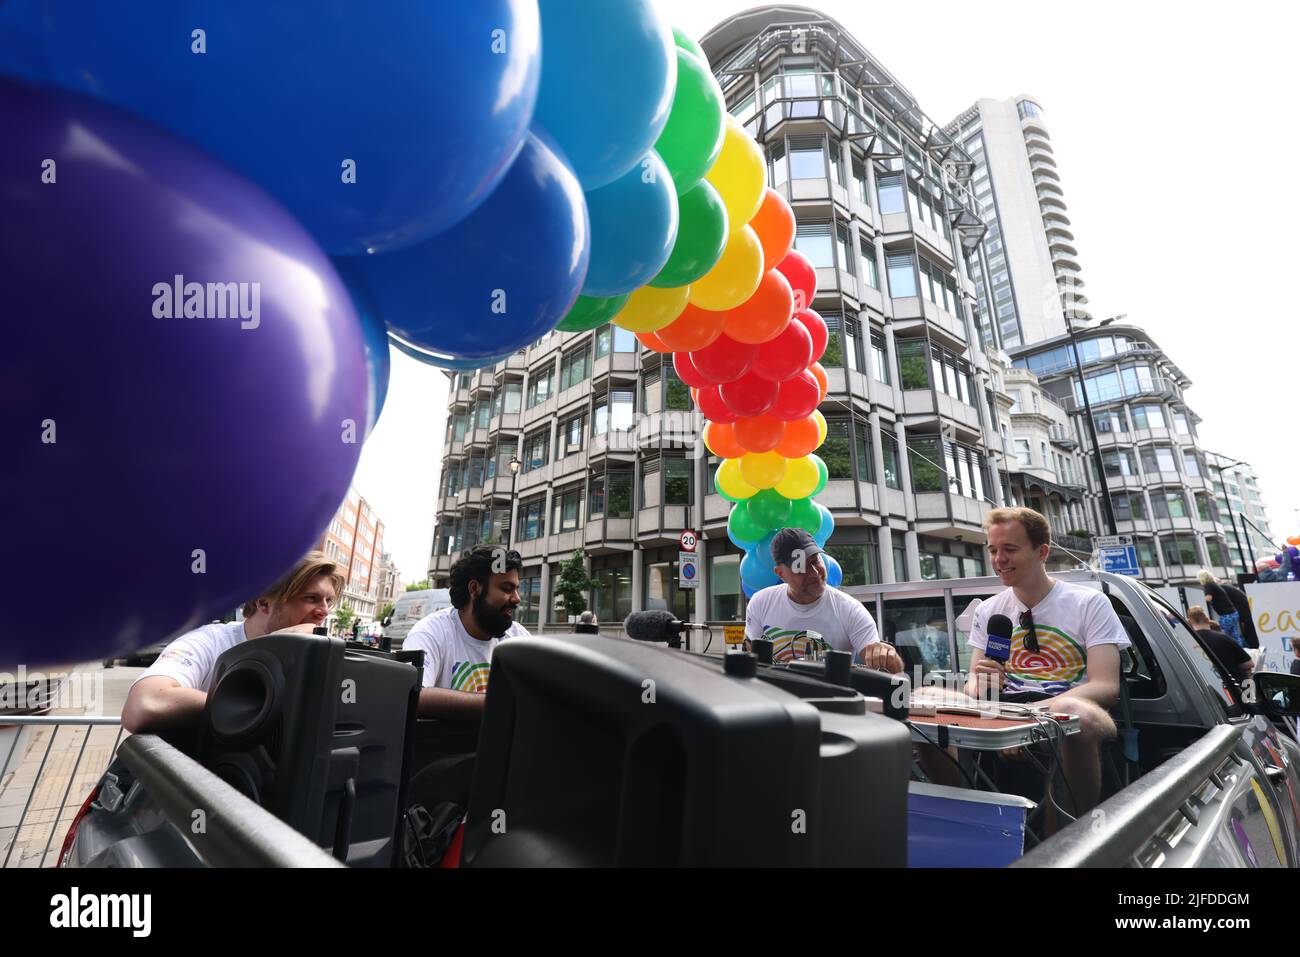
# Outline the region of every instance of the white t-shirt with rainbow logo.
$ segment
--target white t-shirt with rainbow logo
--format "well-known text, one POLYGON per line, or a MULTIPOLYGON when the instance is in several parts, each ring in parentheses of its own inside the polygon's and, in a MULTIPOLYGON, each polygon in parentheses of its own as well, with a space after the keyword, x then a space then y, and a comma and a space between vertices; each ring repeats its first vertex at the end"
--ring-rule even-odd
POLYGON ((1004 692, 1038 691, 1051 695, 1059 694, 1087 680, 1087 650, 1095 645, 1113 644, 1122 650, 1131 643, 1108 597, 1097 589, 1056 580, 1051 590, 1031 611, 1039 650, 1036 654, 1025 647, 1024 640, 1029 628, 1020 624, 1020 616, 1026 609, 1011 587, 981 604, 975 615, 968 641, 969 646, 983 651, 987 643, 986 626, 991 615, 1004 614, 1012 621, 1011 653, 1005 668, 1004 692))
POLYGON ((518 637, 530 637, 530 633, 516 622, 512 624, 502 639, 479 640, 468 633, 455 607, 447 607, 428 615, 413 626, 402 644, 402 650, 419 650, 424 652, 423 687, 437 687, 466 692, 486 693, 492 652, 500 641, 518 637))

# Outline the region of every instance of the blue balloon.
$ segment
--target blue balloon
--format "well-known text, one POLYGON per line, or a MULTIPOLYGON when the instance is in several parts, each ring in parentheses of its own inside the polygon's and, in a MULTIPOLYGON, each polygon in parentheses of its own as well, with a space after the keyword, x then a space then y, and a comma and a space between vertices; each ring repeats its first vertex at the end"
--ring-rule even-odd
POLYGON ((591 225, 592 245, 590 267, 581 294, 596 297, 623 295, 649 283, 662 269, 672 252, 679 226, 678 202, 671 177, 657 153, 650 150, 633 170, 609 185, 585 194, 591 225))
POLYGON ((0 0, 0 73, 26 80, 41 83, 49 82, 53 78, 54 68, 48 55, 40 13, 40 3, 34 0, 0 0))
POLYGON ((821 525, 818 531, 813 537, 816 542, 819 546, 824 547, 827 541, 833 532, 835 525, 833 514, 825 506, 815 503, 822 517, 821 525))
POLYGON ((843 579, 843 572, 841 567, 837 560, 827 553, 822 552, 822 560, 827 572, 827 584, 832 587, 839 587, 843 579))
POLYGON ((756 593, 758 589, 752 588, 748 585, 742 582, 742 590, 746 599, 751 599, 756 593))
POLYGON ((513 352, 485 359, 450 359, 436 356, 413 347, 390 335, 389 340, 391 346, 407 356, 425 364, 438 368, 455 371, 473 371, 477 369, 490 367, 509 357, 513 352))
POLYGON ((364 289, 354 287, 349 277, 340 273, 348 290, 363 332, 369 384, 368 401, 367 436, 373 431, 386 399, 391 369, 389 342, 386 326, 370 298, 364 289))
POLYGON ((590 232, 581 190, 569 167, 537 137, 531 135, 517 161, 493 195, 472 216, 437 237, 397 252, 335 259, 335 265, 354 289, 362 289, 375 305, 393 337, 440 360, 457 359, 495 361, 536 340, 555 327, 575 302, 587 271, 590 232))
POLYGON ((757 589, 773 586, 781 582, 770 563, 764 564, 760 553, 756 550, 750 550, 742 560, 740 570, 742 581, 751 587, 757 589))
POLYGON ((606 186, 638 166, 643 155, 654 145, 667 123, 676 89, 677 61, 672 32, 650 0, 541 0, 540 5, 545 50, 535 116, 556 138, 587 192, 606 186))
POLYGON ((728 537, 732 544, 744 551, 750 551, 758 546, 757 542, 741 540, 734 535, 730 526, 728 524, 727 533, 728 537))
POLYGON ((535 0, 482 0, 449 6, 424 0, 391 0, 367 5, 302 3, 297 0, 138 0, 125 4, 48 0, 47 41, 60 84, 123 106, 193 141, 266 189, 302 221, 328 253, 345 254, 394 250, 428 239, 465 218, 493 192, 518 154, 531 122, 540 80, 540 19, 535 0))

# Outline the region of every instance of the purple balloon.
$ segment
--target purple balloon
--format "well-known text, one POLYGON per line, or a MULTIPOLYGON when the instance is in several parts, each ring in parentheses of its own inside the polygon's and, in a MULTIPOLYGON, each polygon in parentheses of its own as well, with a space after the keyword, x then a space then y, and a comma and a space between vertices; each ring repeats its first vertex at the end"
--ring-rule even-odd
POLYGON ((347 491, 365 435, 368 387, 362 332, 345 288, 307 232, 265 193, 187 143, 123 112, 86 99, 0 80, 0 115, 5 117, 5 146, 0 152, 0 277, 8 341, 0 352, 0 404, 5 408, 5 466, 0 478, 7 535, 22 547, 22 559, 8 564, 10 585, 35 612, 34 623, 8 630, 0 644, 0 666, 88 661, 147 645, 226 614, 273 581, 313 545, 347 491))

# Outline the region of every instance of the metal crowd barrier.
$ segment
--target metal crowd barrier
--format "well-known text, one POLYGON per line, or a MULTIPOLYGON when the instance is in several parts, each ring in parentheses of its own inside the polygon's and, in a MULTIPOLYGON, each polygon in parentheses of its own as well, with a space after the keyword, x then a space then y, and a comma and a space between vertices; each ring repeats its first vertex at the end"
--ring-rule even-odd
MULTIPOLYGON (((12 728, 13 738, 6 747, 0 746, 4 753, 0 771, 0 868, 31 866, 42 867, 54 865, 64 838, 79 808, 115 755, 123 733, 119 717, 94 715, 31 716, 0 717, 0 736, 12 728), (55 751, 56 742, 65 727, 72 736, 79 728, 85 731, 70 771, 60 765, 63 751, 55 751), (117 731, 107 755, 97 755, 83 768, 94 729, 103 726, 117 727, 117 731), (51 728, 41 750, 38 729, 51 728), (29 816, 47 817, 53 811, 53 820, 28 823, 29 816), (61 791, 57 804, 45 806, 53 794, 61 791), (39 836, 48 823, 50 830, 42 845, 39 836), (15 823, 11 823, 14 807, 22 807, 15 823), (34 765, 36 770, 29 782, 25 772, 34 765), (80 775, 82 784, 74 794, 73 788, 80 775), (49 792, 38 797, 44 784, 49 786, 49 792), (21 845, 25 853, 14 854, 21 845), (56 755, 54 765, 50 762, 51 754, 56 755), (32 864, 38 851, 39 862, 32 864), (66 784, 59 784, 66 773, 66 784)), ((76 746, 75 737, 70 743, 64 735, 69 751, 76 746)))

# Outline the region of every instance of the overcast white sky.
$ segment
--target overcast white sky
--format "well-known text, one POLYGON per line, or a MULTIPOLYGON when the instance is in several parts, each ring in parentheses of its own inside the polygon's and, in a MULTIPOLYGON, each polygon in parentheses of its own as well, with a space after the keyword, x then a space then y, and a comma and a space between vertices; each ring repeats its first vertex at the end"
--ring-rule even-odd
MULTIPOLYGON (((1300 534, 1300 491, 1291 471, 1300 459, 1296 422, 1300 337, 1291 279, 1297 272, 1300 188, 1292 183, 1291 159, 1297 155, 1295 37, 1300 34, 1300 6, 1277 3, 1169 3, 1097 0, 1085 6, 1011 0, 934 0, 921 4, 827 0, 813 7, 839 21, 915 96, 926 114, 942 125, 979 99, 1030 94, 1044 107, 1093 315, 1099 319, 1119 314, 1144 327, 1193 381, 1186 400, 1204 420, 1199 430, 1202 447, 1250 461, 1256 469, 1275 537, 1300 534)), ((408 581, 423 577, 431 544, 437 474, 445 425, 446 378, 393 351, 393 382, 381 421, 366 447, 354 483, 386 524, 386 542, 408 581)), ((723 19, 757 4, 720 0, 659 0, 668 21, 697 38, 723 19)))

